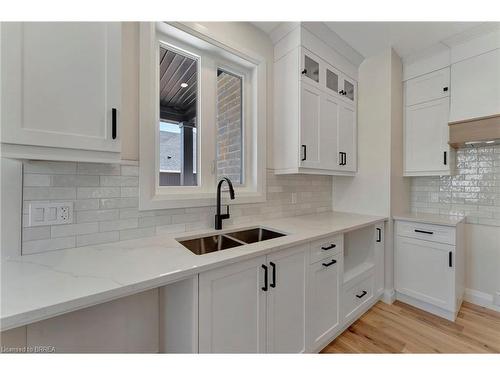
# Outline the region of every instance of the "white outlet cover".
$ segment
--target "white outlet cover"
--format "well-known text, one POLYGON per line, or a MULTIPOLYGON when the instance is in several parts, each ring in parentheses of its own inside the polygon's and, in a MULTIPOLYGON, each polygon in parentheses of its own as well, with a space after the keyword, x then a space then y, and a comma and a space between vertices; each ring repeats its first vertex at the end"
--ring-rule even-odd
POLYGON ((73 222, 73 202, 33 202, 29 204, 29 227, 37 226, 54 225, 69 224, 73 222))

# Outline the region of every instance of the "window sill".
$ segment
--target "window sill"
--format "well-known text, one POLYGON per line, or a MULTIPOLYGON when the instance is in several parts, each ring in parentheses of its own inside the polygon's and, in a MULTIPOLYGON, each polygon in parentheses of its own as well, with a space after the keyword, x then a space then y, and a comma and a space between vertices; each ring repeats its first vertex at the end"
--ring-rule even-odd
MULTIPOLYGON (((152 210, 165 209, 188 208, 214 206, 216 205, 216 191, 201 193, 167 194, 157 194, 151 197, 144 196, 143 192, 140 188, 139 198, 139 210, 152 210)), ((266 201, 266 192, 259 192, 239 191, 235 189, 235 200, 229 200, 227 191, 223 191, 222 200, 224 204, 236 205, 241 204, 261 203, 266 201)))

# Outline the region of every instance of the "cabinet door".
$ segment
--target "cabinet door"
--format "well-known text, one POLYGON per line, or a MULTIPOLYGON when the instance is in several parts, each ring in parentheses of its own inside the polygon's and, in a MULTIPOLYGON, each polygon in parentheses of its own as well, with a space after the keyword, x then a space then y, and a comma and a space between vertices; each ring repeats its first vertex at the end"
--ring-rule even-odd
POLYGON ((357 82, 349 77, 344 75, 342 75, 342 80, 341 87, 339 92, 346 102, 353 105, 356 103, 357 93, 357 82))
POLYGON ((301 48, 301 72, 302 81, 319 88, 324 86, 324 77, 323 66, 324 64, 321 58, 304 48, 301 48))
POLYGON ((348 171, 356 171, 357 167, 357 153, 356 140, 357 136, 356 121, 356 115, 355 108, 351 106, 341 105, 339 109, 338 144, 337 145, 338 150, 337 155, 337 164, 339 170, 348 171))
POLYGON ((262 290, 264 284, 262 267, 265 263, 265 257, 258 258, 238 263, 203 273, 199 275, 199 353, 262 353, 266 351, 266 340, 265 336, 266 324, 266 292, 262 290))
POLYGON ((308 289, 308 302, 307 306, 308 310, 308 343, 310 351, 315 352, 330 341, 339 327, 340 319, 339 303, 340 293, 340 273, 342 256, 340 254, 335 256, 325 259, 310 266, 308 289), (337 263, 331 264, 332 260, 337 263))
POLYGON ((450 93, 449 89, 450 83, 450 68, 448 67, 443 69, 427 74, 411 79, 405 82, 405 105, 408 106, 426 102, 433 100, 439 99, 444 97, 448 97, 450 93))
POLYGON ((301 167, 316 168, 320 168, 320 123, 321 119, 320 110, 321 94, 320 90, 315 87, 302 82, 301 85, 301 113, 300 134, 301 138, 300 163, 301 167))
POLYGON ((449 174, 450 169, 448 140, 449 136, 448 129, 449 97, 406 107, 405 112, 405 173, 424 175, 427 173, 436 174, 440 173, 445 174, 449 174))
POLYGON ((306 282, 307 248, 297 247, 268 256, 269 274, 270 285, 267 302, 268 309, 267 318, 267 350, 271 353, 297 353, 305 351, 305 330, 306 282))
POLYGON ((340 98, 330 95, 323 94, 321 97, 320 111, 321 115, 320 120, 320 163, 322 169, 334 170, 337 169, 337 140, 340 102, 340 98))
POLYGON ((383 291, 385 282, 384 278, 385 272, 385 259, 384 222, 375 226, 375 268, 375 292, 378 294, 383 291))
POLYGON ((411 238, 397 236, 395 252, 395 287, 398 292, 414 298, 448 310, 453 310, 454 306, 454 246, 411 238))
POLYGON ((112 139, 112 115, 114 107, 117 111, 118 122, 121 98, 121 23, 87 22, 28 22, 26 23, 2 23, 2 42, 2 82, 1 86, 2 124, 2 141, 6 143, 116 152, 120 152, 119 131, 116 139, 112 139))
POLYGON ((453 64, 451 68, 451 82, 452 86, 451 101, 450 122, 488 116, 500 114, 500 48, 496 50, 453 64))

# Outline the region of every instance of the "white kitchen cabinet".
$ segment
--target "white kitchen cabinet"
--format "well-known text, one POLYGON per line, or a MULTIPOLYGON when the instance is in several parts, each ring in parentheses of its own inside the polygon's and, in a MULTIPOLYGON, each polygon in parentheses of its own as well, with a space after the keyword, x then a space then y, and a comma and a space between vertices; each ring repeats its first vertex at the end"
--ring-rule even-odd
POLYGON ((2 76, 1 93, 2 115, 1 119, 2 140, 4 144, 19 145, 29 150, 38 150, 42 147, 71 150, 83 150, 100 152, 99 157, 104 159, 106 154, 119 154, 121 149, 119 127, 121 99, 121 23, 101 22, 49 23, 3 23, 1 32, 2 44, 2 76))
POLYGON ((263 267, 268 267, 263 256, 199 274, 199 353, 266 353, 266 296, 263 267))
POLYGON ((271 353, 298 353, 305 352, 306 348, 305 328, 306 284, 307 251, 302 247, 298 247, 291 249, 287 249, 268 256, 267 261, 269 276, 269 290, 267 296, 267 351, 271 353))
POLYGON ((335 67, 333 62, 328 62, 302 46, 298 46, 279 58, 275 63, 275 125, 274 148, 275 174, 303 173, 341 175, 353 175, 357 169, 357 81, 335 67))
POLYGON ((463 276, 464 272, 462 228, 461 223, 456 227, 433 225, 422 223, 413 223, 402 221, 396 221, 395 261, 395 286, 398 299, 415 306, 453 321, 459 310, 463 294, 463 276))
POLYGON ((496 49, 458 62, 451 66, 451 85, 452 89, 450 115, 449 121, 453 122, 491 116, 500 114, 500 49, 496 49))
POLYGON ((442 98, 423 102, 405 107, 404 136, 404 176, 413 176, 448 175, 454 172, 454 151, 448 146, 449 133, 448 126, 449 104, 449 97, 442 98))
POLYGON ((342 272, 342 250, 340 247, 335 253, 322 260, 311 265, 309 273, 308 294, 307 310, 308 312, 308 322, 307 329, 309 350, 313 352, 319 351, 327 344, 328 344, 340 328, 340 289, 342 282, 341 278, 342 272))
POLYGON ((405 105, 409 106, 422 103, 433 100, 444 98, 449 96, 450 76, 450 68, 447 67, 409 80, 405 82, 405 105))

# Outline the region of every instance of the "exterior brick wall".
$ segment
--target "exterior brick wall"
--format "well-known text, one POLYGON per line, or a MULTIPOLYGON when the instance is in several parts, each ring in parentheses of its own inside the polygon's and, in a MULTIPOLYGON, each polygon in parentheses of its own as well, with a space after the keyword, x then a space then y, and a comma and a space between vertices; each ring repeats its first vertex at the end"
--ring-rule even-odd
POLYGON ((241 118, 242 114, 241 101, 241 79, 225 72, 218 75, 217 94, 217 177, 229 177, 234 184, 238 184, 242 183, 242 127, 241 118))

